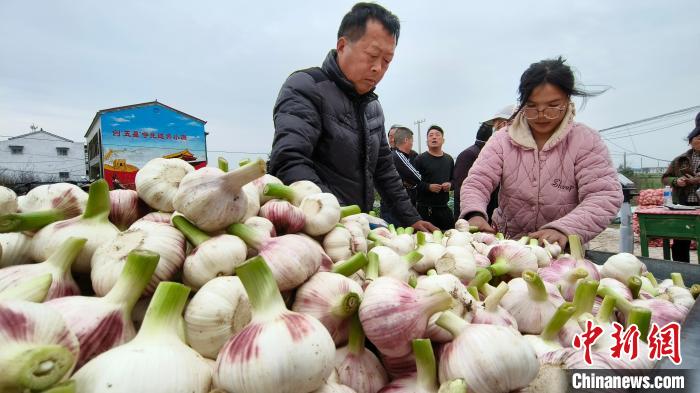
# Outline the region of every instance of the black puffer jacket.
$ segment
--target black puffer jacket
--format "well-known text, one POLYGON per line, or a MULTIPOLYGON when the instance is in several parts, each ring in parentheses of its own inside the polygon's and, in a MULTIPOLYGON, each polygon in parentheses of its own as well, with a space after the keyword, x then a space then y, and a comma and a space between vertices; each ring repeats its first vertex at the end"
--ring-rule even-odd
POLYGON ((334 194, 342 205, 358 204, 364 212, 371 210, 374 202, 374 188, 378 191, 383 200, 393 201, 395 217, 404 225, 410 225, 421 219, 412 205, 394 166, 390 148, 386 138, 382 108, 373 91, 360 96, 342 73, 336 61, 336 50, 331 50, 321 68, 298 71, 290 75, 281 88, 273 113, 275 131, 269 167, 271 174, 278 177, 286 184, 300 180, 311 180, 323 190, 334 194))

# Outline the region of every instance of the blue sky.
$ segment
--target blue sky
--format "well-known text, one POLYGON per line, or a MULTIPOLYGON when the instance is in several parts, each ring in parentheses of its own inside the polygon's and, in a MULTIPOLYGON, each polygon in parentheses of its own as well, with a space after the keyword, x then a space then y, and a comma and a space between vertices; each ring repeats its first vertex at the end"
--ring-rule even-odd
MULTIPOLYGON (((282 82, 293 70, 319 65, 334 44, 339 21, 352 5, 353 1, 255 2, 223 1, 62 1, 40 2, 3 1, 0 9, 0 136, 26 133, 32 123, 63 136, 81 141, 97 109, 157 100, 208 121, 210 160, 221 154, 231 160, 268 153, 272 139, 272 108, 282 82)), ((581 83, 610 86, 609 92, 590 100, 579 113, 578 120, 600 129, 700 104, 699 2, 695 0, 616 2, 588 1, 543 1, 438 2, 393 0, 380 2, 402 19, 402 33, 393 63, 377 89, 388 123, 402 123, 415 129, 413 122, 420 119, 441 125, 446 131, 446 150, 455 155, 472 143, 480 121, 514 100, 520 75, 532 62, 559 55, 567 57, 581 83)), ((637 153, 668 160, 688 148, 683 138, 693 127, 694 112, 607 134, 613 158, 619 163, 625 150, 632 166, 657 166, 657 161, 632 154, 637 153)))

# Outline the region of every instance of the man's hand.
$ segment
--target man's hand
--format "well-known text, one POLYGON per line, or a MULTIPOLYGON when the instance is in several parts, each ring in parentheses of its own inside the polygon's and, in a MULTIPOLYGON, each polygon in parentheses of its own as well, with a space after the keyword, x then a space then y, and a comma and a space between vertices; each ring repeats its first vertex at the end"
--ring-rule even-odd
POLYGON ((685 177, 678 177, 675 182, 678 187, 685 187, 687 184, 687 178, 685 177))
MULTIPOLYGON (((688 178, 685 180, 686 184, 695 185, 700 185, 700 176, 696 177, 692 177, 688 178)), ((678 179, 677 182, 678 184, 678 179)))
POLYGON ((554 229, 543 229, 538 231, 528 234, 529 237, 538 239, 540 244, 544 246, 544 239, 551 243, 557 242, 563 250, 565 248, 568 242, 568 239, 566 235, 559 231, 554 229))
POLYGON ((442 189, 442 185, 438 184, 430 184, 429 186, 429 190, 434 193, 439 193, 442 189))
POLYGON ((438 230, 440 229, 436 227, 431 223, 423 220, 420 220, 411 225, 415 230, 432 233, 433 231, 438 230))
POLYGON ((479 232, 495 233, 496 232, 494 228, 487 222, 487 220, 480 216, 474 216, 468 220, 470 226, 474 226, 477 227, 479 232))
POLYGON ((449 192, 451 188, 451 183, 449 182, 445 182, 441 184, 441 190, 447 192, 449 192))

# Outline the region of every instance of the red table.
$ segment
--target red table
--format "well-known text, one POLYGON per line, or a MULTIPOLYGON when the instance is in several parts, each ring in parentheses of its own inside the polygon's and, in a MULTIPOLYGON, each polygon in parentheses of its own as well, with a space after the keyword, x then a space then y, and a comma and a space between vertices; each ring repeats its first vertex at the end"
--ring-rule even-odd
MULTIPOLYGON (((663 258, 671 260, 669 239, 680 239, 695 240, 700 244, 700 210, 673 210, 663 207, 640 207, 635 210, 639 221, 640 233, 640 244, 642 256, 648 257, 649 253, 648 248, 648 238, 663 238, 663 258)), ((700 245, 697 252, 700 260, 700 245)))

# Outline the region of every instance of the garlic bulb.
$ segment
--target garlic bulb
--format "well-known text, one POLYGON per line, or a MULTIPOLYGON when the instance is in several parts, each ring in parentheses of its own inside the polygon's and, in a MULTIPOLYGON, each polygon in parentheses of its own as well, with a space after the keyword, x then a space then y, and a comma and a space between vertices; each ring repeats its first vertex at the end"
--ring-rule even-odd
POLYGON ((421 337, 425 332, 430 315, 448 308, 452 306, 453 299, 448 293, 441 289, 433 292, 424 290, 413 289, 407 284, 390 277, 379 277, 367 286, 359 311, 360 319, 367 338, 374 344, 381 353, 393 357, 400 357, 411 353, 410 340, 421 337))
POLYGON ((135 329, 131 320, 131 312, 149 281, 158 263, 159 255, 149 251, 137 250, 130 253, 119 278, 113 288, 103 297, 71 296, 54 299, 45 303, 61 314, 70 330, 76 335, 80 344, 80 352, 76 367, 77 370, 90 360, 101 353, 130 340, 135 336, 135 329))
POLYGON ((130 227, 135 221, 139 219, 139 198, 137 192, 133 190, 110 190, 110 209, 109 220, 121 230, 124 230, 130 227))
POLYGON ((549 266, 552 262, 552 257, 546 248, 540 247, 537 239, 530 239, 528 245, 535 255, 536 255, 539 268, 549 266))
POLYGON ((494 276, 498 276, 506 274, 512 277, 519 277, 527 270, 531 270, 536 271, 538 268, 537 257, 529 247, 514 242, 508 243, 502 242, 490 248, 488 256, 492 263, 489 269, 494 276))
POLYGON ((261 207, 270 200, 274 198, 273 197, 265 195, 264 191, 267 184, 274 184, 283 185, 283 182, 274 176, 267 174, 254 180, 250 183, 256 187, 259 198, 259 203, 261 207))
POLYGON ((211 232, 220 230, 233 223, 244 221, 247 210, 247 197, 242 188, 245 184, 265 174, 265 163, 262 159, 225 173, 218 168, 206 167, 190 173, 183 178, 173 200, 173 206, 195 225, 205 231, 211 232))
POLYGON ((245 212, 240 220, 243 222, 249 218, 257 216, 261 208, 260 199, 257 188, 251 182, 243 186, 241 189, 246 196, 246 207, 245 212))
POLYGON ((483 232, 472 233, 472 240, 473 238, 472 245, 474 242, 481 243, 487 245, 491 245, 496 243, 498 240, 494 234, 483 232))
POLYGON ((189 288, 177 283, 161 282, 156 290, 142 326, 135 338, 127 343, 113 348, 92 359, 73 375, 78 393, 126 393, 139 392, 162 393, 180 392, 203 393, 209 392, 212 378, 211 368, 201 356, 183 342, 177 333, 182 319, 181 315, 189 292, 189 288), (153 378, 157 375, 167 375, 167 378, 153 378))
POLYGON ((55 198, 52 202, 50 207, 44 210, 16 213, 9 213, 4 215, 0 215, 0 233, 38 230, 51 223, 72 218, 82 214, 85 205, 81 203, 76 196, 76 192, 72 189, 66 189, 63 193, 55 198))
POLYGON ((309 195, 318 194, 323 192, 315 183, 306 180, 302 180, 293 183, 288 186, 282 185, 284 184, 270 183, 266 184, 263 191, 263 195, 272 198, 284 199, 290 202, 295 206, 299 206, 304 198, 309 195))
MULTIPOLYGON (((363 293, 362 287, 351 279, 340 274, 329 272, 318 272, 297 289, 292 311, 312 316, 319 320, 327 329, 336 345, 344 344, 348 338, 348 319, 357 312, 363 293)), ((367 260, 364 255, 358 253, 358 258, 367 260)))
POLYGON ((439 243, 426 242, 426 236, 425 232, 418 232, 416 235, 417 251, 424 256, 417 263, 412 266, 414 270, 420 273, 424 273, 435 267, 435 263, 444 255, 446 248, 439 243))
POLYGON ((279 233, 280 235, 297 233, 303 230, 306 218, 303 211, 286 200, 277 199, 273 199, 264 204, 259 212, 260 216, 268 220, 273 223, 276 233, 279 233))
POLYGON ((360 323, 358 315, 356 315, 351 318, 349 332, 349 340, 347 346, 337 349, 334 364, 335 370, 338 374, 338 378, 339 382, 352 388, 358 393, 376 393, 388 383, 388 377, 382 365, 377 357, 365 347, 365 336, 360 323))
POLYGON ((646 269, 641 261, 633 255, 628 253, 618 253, 607 259, 601 270, 601 276, 608 278, 613 278, 621 282, 626 283, 630 276, 640 276, 646 269))
POLYGON ((455 222, 454 227, 457 231, 469 233, 470 231, 470 226, 468 221, 462 218, 460 218, 455 222))
POLYGON ((239 237, 250 247, 254 248, 266 261, 275 279, 280 290, 284 291, 296 288, 318 271, 323 259, 321 254, 322 248, 314 241, 299 235, 290 234, 272 238, 266 237, 244 224, 233 224, 227 229, 228 233, 239 237))
POLYGON ((230 339, 221 350, 217 358, 216 371, 214 375, 214 386, 228 391, 240 393, 254 392, 259 393, 276 392, 285 393, 308 392, 319 388, 331 371, 335 354, 335 347, 332 339, 323 325, 313 317, 287 310, 272 275, 263 258, 258 255, 236 269, 236 273, 241 280, 248 294, 253 310, 252 320, 244 329, 230 339))
POLYGON ((271 221, 262 217, 255 216, 248 219, 244 222, 244 224, 254 229, 267 237, 276 237, 277 235, 274 225, 271 221))
POLYGON ((496 393, 509 392, 526 387, 537 375, 539 368, 539 364, 534 350, 521 335, 512 329, 502 326, 473 324, 469 324, 450 312, 443 312, 437 323, 441 326, 450 331, 455 338, 452 342, 445 344, 442 350, 439 365, 439 381, 444 382, 456 379, 464 379, 469 385, 469 390, 484 393, 496 393))
POLYGON ((341 215, 341 209, 337 199, 333 194, 327 193, 319 193, 317 194, 307 195, 301 202, 299 206, 305 216, 304 232, 309 235, 314 236, 324 235, 334 228, 336 224, 340 221, 341 215))
POLYGON ((561 330, 571 317, 575 310, 573 303, 563 302, 557 309, 545 326, 541 334, 537 335, 525 335, 524 338, 530 343, 538 357, 539 357, 546 353, 562 348, 562 345, 559 343, 558 338, 561 330))
POLYGON ((173 225, 185 235, 191 244, 196 247, 185 259, 183 267, 183 282, 195 291, 212 279, 218 276, 233 275, 235 267, 245 261, 247 253, 247 246, 242 240, 235 236, 226 234, 220 235, 212 238, 189 222, 184 216, 174 216, 172 220, 173 225))
POLYGON ((23 213, 34 212, 49 210, 62 206, 67 207, 77 205, 80 211, 77 215, 82 214, 87 204, 88 194, 79 187, 73 184, 65 183, 57 183, 38 186, 29 191, 25 196, 18 198, 18 210, 23 213))
POLYGON ((26 264, 31 262, 31 258, 30 254, 31 248, 31 238, 25 234, 20 232, 16 232, 12 233, 0 234, 0 268, 8 266, 26 264))
POLYGON ((373 248, 368 254, 368 258, 376 258, 379 262, 379 274, 382 276, 391 277, 404 282, 408 282, 410 277, 416 275, 410 269, 413 264, 422 258, 422 255, 416 251, 410 253, 400 257, 393 249, 385 246, 378 246, 373 248))
POLYGON ((543 280, 559 287, 561 293, 566 301, 572 301, 578 282, 582 279, 588 277, 589 273, 584 267, 572 268, 566 263, 556 261, 548 266, 539 269, 538 273, 543 280))
POLYGON ((540 334, 544 328, 546 323, 551 319, 557 309, 564 301, 555 285, 542 281, 538 274, 531 271, 525 271, 521 278, 512 279, 508 284, 510 288, 501 300, 501 304, 516 320, 520 331, 526 334, 540 334))
POLYGON ((148 204, 151 208, 164 212, 171 212, 175 211, 173 200, 183 178, 189 173, 194 172, 194 168, 190 164, 183 160, 176 158, 171 159, 159 158, 154 158, 144 165, 137 173, 135 179, 136 190, 140 198, 148 204))
POLYGON ((488 294, 482 303, 476 304, 473 308, 473 318, 471 322, 477 324, 481 324, 496 325, 508 327, 518 330, 518 325, 516 319, 504 308, 500 306, 500 302, 510 288, 505 282, 501 282, 495 289, 488 294))
POLYGON ((352 256, 355 251, 353 245, 353 240, 352 235, 348 229, 339 225, 334 228, 324 236, 323 243, 323 247, 327 255, 335 262, 347 259, 352 256))
POLYGON ((44 301, 51 285, 53 280, 51 273, 46 273, 24 281, 6 289, 0 289, 0 302, 10 300, 22 300, 39 303, 44 301))
POLYGON ((445 242, 445 246, 455 246, 471 248, 472 236, 469 232, 462 232, 455 230, 450 230, 445 233, 447 237, 445 242))
POLYGON ((460 246, 447 246, 443 255, 435 261, 435 270, 440 274, 450 273, 456 276, 464 283, 468 282, 476 275, 476 265, 474 256, 472 252, 460 246))
POLYGON ((251 309, 247 294, 239 278, 234 276, 215 277, 201 287, 187 306, 184 317, 186 324, 186 334, 189 345, 204 357, 215 360, 222 346, 233 336, 243 329, 251 321, 251 309))
POLYGON ((45 297, 45 300, 66 296, 76 295, 80 294, 80 289, 71 274, 71 266, 86 243, 86 239, 71 237, 66 240, 47 260, 41 263, 9 266, 0 270, 0 291, 21 285, 27 281, 48 274, 52 277, 50 286, 45 297))
POLYGON ((350 232, 352 248, 354 252, 368 252, 368 247, 366 235, 360 223, 350 221, 343 225, 350 232))
POLYGON ((74 272, 85 273, 90 272, 90 262, 94 252, 101 245, 109 242, 116 237, 119 231, 108 219, 110 206, 108 184, 103 178, 94 182, 90 187, 88 201, 83 215, 68 220, 56 222, 48 225, 35 234, 32 243, 32 249, 31 253, 34 260, 44 260, 59 247, 67 239, 73 236, 86 238, 87 242, 72 267, 74 272))
POLYGON ((149 221, 158 223, 162 223, 170 225, 171 221, 172 213, 160 212, 152 212, 147 214, 136 222, 149 221))
POLYGON ((79 351, 78 339, 69 331, 60 315, 45 304, 16 300, 0 302, 0 372, 0 390, 4 392, 23 392, 30 389, 43 390, 68 377, 74 367, 79 351))
POLYGON ((96 250, 91 261, 92 268, 90 274, 93 288, 98 296, 104 296, 114 287, 127 259, 130 252, 137 249, 149 250, 161 256, 158 265, 145 291, 146 296, 152 294, 159 282, 172 279, 178 272, 184 263, 185 255, 185 240, 183 235, 175 228, 169 225, 146 221, 138 221, 128 230, 119 234, 111 241, 105 243, 96 250))
POLYGON ((354 214, 346 216, 342 218, 340 223, 346 226, 350 223, 354 223, 358 224, 363 233, 365 237, 369 234, 370 230, 369 220, 367 218, 365 213, 361 213, 357 214, 354 214))
POLYGON ((17 196, 14 191, 4 186, 0 186, 0 216, 3 215, 17 212, 18 208, 17 200, 17 196))

